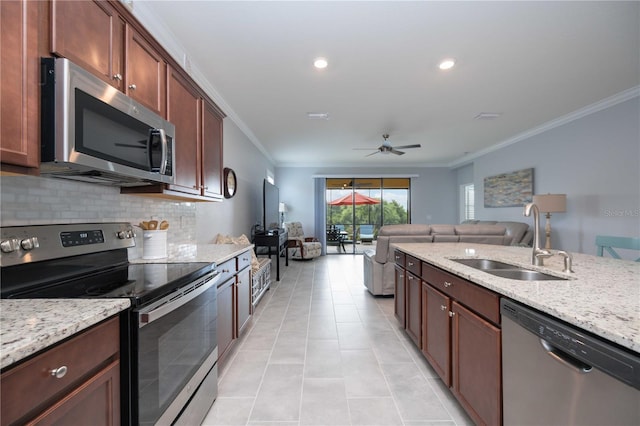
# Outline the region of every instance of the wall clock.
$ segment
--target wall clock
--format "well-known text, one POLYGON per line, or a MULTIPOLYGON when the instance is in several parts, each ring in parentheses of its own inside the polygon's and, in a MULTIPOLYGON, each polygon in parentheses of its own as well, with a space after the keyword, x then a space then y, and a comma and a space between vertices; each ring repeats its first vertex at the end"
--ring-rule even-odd
POLYGON ((235 172, 230 168, 224 168, 224 197, 228 199, 233 197, 235 195, 237 188, 237 181, 235 172))

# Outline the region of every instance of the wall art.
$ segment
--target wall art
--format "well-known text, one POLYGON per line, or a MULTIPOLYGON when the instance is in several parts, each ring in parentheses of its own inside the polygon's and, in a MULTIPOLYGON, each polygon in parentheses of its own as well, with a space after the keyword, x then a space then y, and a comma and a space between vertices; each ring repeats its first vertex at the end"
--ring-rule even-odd
POLYGON ((532 201, 533 191, 533 168, 529 168, 484 178, 484 207, 494 208, 499 207, 508 207, 521 206, 532 201))

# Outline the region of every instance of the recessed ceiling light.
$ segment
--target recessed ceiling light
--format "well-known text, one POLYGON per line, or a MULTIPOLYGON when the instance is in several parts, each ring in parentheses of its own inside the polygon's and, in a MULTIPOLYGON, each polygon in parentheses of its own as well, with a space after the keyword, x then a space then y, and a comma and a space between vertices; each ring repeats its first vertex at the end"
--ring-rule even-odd
POLYGON ((442 70, 447 70, 453 68, 455 64, 455 60, 453 59, 446 59, 442 61, 441 61, 439 65, 439 68, 442 70))
POLYGON ((323 69, 327 67, 328 66, 328 62, 325 58, 321 57, 314 59, 314 66, 319 69, 323 69))

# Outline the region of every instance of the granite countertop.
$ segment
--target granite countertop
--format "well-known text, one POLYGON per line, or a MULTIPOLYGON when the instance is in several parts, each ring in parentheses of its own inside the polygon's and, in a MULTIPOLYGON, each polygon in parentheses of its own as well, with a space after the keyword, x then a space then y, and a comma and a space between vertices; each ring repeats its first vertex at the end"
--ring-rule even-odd
POLYGON ((170 244, 168 257, 159 259, 129 258, 130 263, 171 263, 194 262, 207 262, 219 264, 253 248, 253 244, 247 245, 225 244, 194 244, 172 245, 170 244))
POLYGON ((52 345, 126 309, 131 305, 129 299, 1 299, 0 304, 0 368, 4 368, 45 348, 52 345))
POLYGON ((418 258, 512 299, 537 309, 634 351, 640 352, 640 263, 576 253, 572 253, 574 274, 563 273, 563 258, 556 255, 546 259, 544 267, 531 266, 531 248, 462 243, 440 243, 436 244, 400 243, 393 246, 418 258), (567 278, 567 281, 520 281, 498 277, 450 260, 456 258, 483 258, 501 261, 567 278))
MULTIPOLYGON (((129 299, 1 299, 0 304, 0 329, 1 359, 0 368, 4 368, 26 357, 87 328, 129 307, 130 303, 129 299)), ((164 263, 205 262, 219 264, 251 249, 254 245, 212 244, 186 244, 170 247, 169 257, 160 259, 129 259, 130 263, 164 263)))

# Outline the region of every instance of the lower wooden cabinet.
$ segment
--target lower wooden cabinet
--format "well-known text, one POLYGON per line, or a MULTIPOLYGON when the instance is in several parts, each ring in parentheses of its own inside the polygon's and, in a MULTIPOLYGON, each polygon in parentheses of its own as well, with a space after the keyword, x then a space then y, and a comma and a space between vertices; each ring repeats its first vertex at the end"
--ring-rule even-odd
POLYGON ((217 299, 218 314, 217 319, 217 334, 219 358, 223 360, 231 348, 235 339, 239 337, 246 327, 252 314, 251 293, 251 259, 250 249, 218 265, 219 270, 222 276, 221 282, 218 286, 217 299))
POLYGON ((119 319, 115 317, 91 328, 2 373, 0 381, 2 425, 17 424, 58 424, 117 425, 121 424, 120 401, 120 356, 119 319))
POLYGON ((407 258, 407 270, 396 264, 396 315, 408 335, 421 350, 425 357, 476 424, 497 425, 502 424, 501 345, 501 336, 499 306, 499 296, 495 293, 422 261, 419 270, 408 254, 397 254, 407 258))

